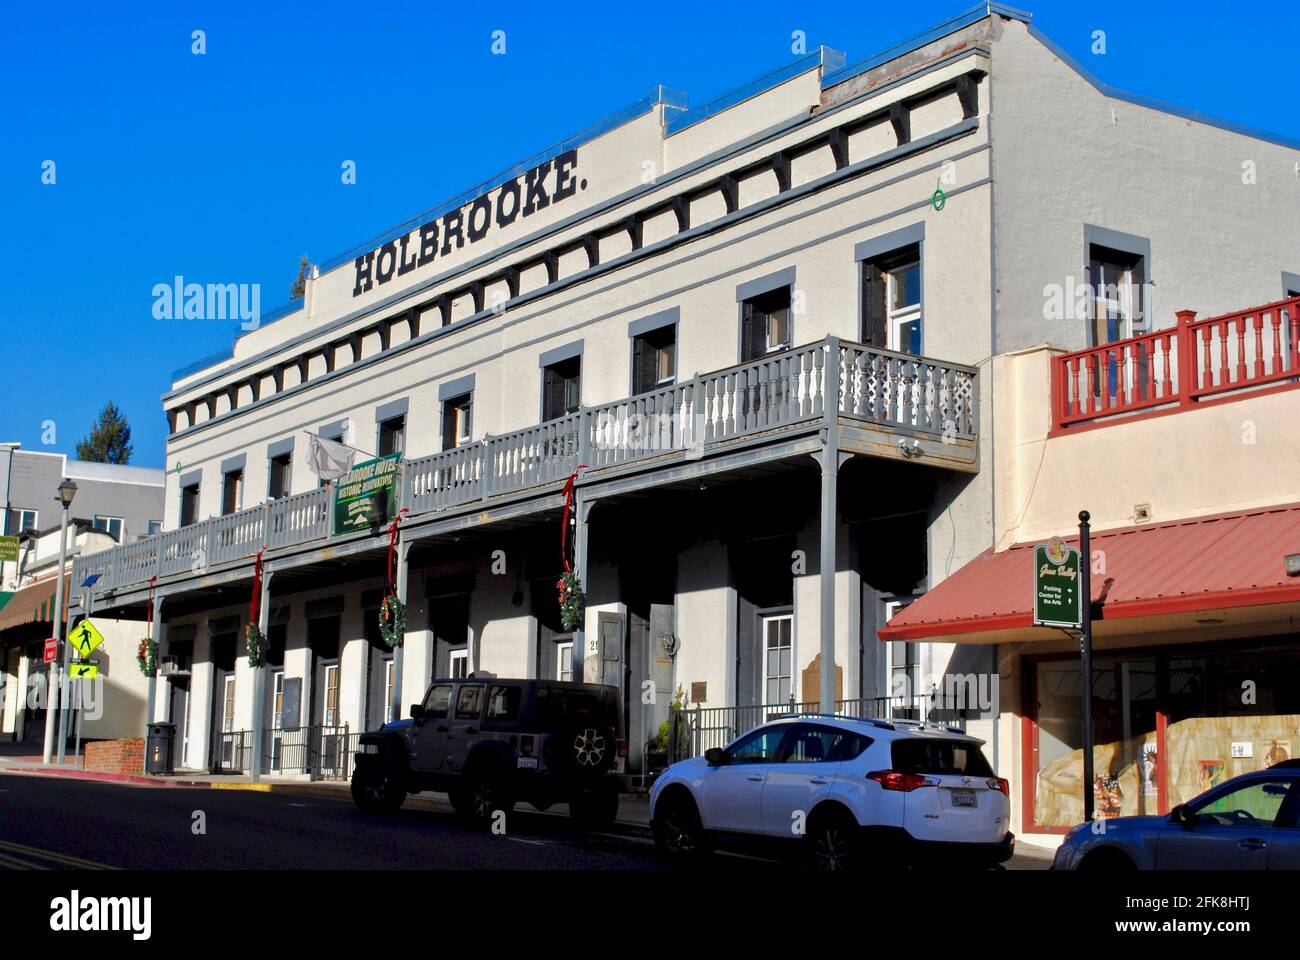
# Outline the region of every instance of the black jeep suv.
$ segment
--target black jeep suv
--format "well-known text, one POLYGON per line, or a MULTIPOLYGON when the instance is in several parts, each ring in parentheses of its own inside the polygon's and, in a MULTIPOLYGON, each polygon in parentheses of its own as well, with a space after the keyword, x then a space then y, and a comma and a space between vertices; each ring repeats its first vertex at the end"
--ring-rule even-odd
POLYGON ((483 823, 497 810, 509 811, 517 800, 543 810, 556 801, 569 803, 572 816, 594 826, 612 823, 618 811, 618 780, 614 773, 621 714, 620 694, 616 687, 570 682, 474 677, 433 681, 422 703, 411 707, 411 719, 392 722, 360 737, 351 787, 355 804, 366 813, 396 812, 408 794, 423 791, 446 791, 458 814, 483 823))

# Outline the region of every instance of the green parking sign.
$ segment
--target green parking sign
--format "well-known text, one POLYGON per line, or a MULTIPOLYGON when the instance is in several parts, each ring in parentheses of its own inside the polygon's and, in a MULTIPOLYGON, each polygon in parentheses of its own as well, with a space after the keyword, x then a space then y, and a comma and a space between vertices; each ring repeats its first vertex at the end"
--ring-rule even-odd
POLYGON ((1082 609, 1080 579, 1080 552, 1059 538, 1054 538, 1047 543, 1037 545, 1034 550, 1034 625, 1082 628, 1082 609))

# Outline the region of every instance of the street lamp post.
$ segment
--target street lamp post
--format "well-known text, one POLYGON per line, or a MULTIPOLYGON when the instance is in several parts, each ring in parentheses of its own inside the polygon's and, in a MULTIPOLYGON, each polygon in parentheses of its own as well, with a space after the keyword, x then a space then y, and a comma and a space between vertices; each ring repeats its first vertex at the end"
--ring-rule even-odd
MULTIPOLYGON (((55 640, 63 644, 62 666, 52 663, 49 671, 50 681, 47 685, 47 701, 43 761, 47 766, 51 761, 53 750, 54 720, 54 698, 56 690, 62 693, 62 678, 67 674, 70 655, 65 640, 64 617, 64 589, 69 509, 77 490, 76 483, 66 478, 58 486, 56 500, 62 504, 61 526, 54 615, 55 640)), ((60 715, 59 732, 59 764, 63 762, 65 751, 67 720, 67 705, 63 696, 59 696, 60 715)))

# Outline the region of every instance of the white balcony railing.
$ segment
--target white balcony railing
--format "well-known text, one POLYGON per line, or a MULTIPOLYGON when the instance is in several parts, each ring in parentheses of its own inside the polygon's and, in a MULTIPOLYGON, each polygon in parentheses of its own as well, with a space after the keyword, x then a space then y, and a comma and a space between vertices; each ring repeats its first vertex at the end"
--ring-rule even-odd
MULTIPOLYGON (((809 425, 827 415, 826 397, 830 383, 839 401, 830 408, 840 416, 907 433, 974 440, 978 428, 976 370, 968 366, 881 350, 865 345, 831 338, 703 375, 635 397, 583 409, 559 419, 403 463, 399 503, 416 516, 560 484, 582 463, 592 472, 674 454, 698 457, 727 442, 809 425)), ((148 583, 151 577, 166 577, 247 559, 263 548, 271 551, 327 540, 331 531, 331 489, 321 488, 159 534, 74 561, 74 584, 98 572, 94 593, 148 583)))

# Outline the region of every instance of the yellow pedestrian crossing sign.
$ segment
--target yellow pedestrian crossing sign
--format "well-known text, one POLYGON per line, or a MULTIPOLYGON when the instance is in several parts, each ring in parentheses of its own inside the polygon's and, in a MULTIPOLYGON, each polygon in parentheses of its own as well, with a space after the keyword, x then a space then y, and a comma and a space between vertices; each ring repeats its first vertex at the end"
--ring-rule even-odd
POLYGON ((84 619, 75 627, 71 631, 68 639, 74 649, 82 658, 86 657, 104 642, 104 637, 95 624, 90 619, 84 619))
POLYGON ((94 662, 78 662, 74 661, 69 664, 69 679, 93 679, 98 677, 99 673, 98 663, 94 662))

